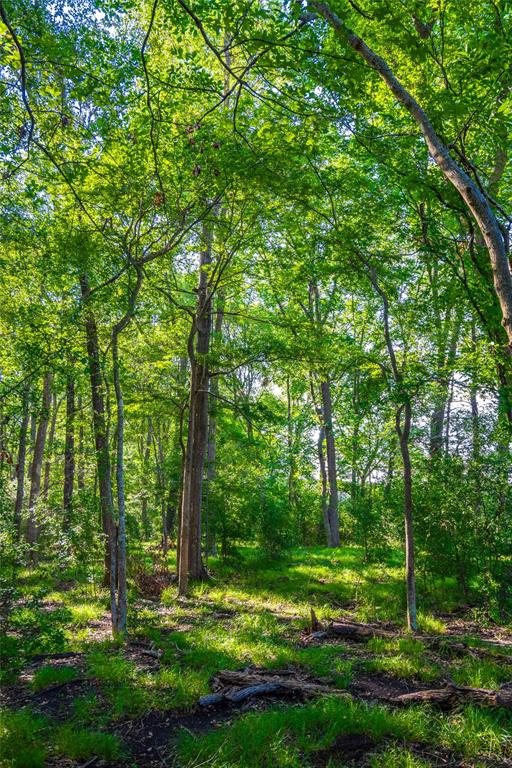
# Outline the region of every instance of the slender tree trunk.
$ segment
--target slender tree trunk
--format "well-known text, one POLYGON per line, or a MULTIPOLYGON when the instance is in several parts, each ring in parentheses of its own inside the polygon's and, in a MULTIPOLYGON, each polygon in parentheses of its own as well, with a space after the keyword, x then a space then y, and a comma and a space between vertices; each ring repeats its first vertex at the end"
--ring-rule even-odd
POLYGON ((403 466, 404 498, 405 542, 406 564, 407 621, 409 629, 413 631, 417 630, 416 599, 415 566, 413 516, 412 481, 412 473, 409 446, 409 441, 412 411, 410 402, 408 399, 403 407, 404 415, 404 422, 402 427, 401 422, 400 409, 397 413, 396 420, 396 429, 399 440, 403 466))
POLYGON ((339 506, 337 475, 336 454, 334 434, 330 381, 322 381, 320 386, 321 390, 323 419, 325 434, 327 465, 327 470, 329 489, 328 510, 327 512, 330 530, 330 547, 340 547, 339 522, 338 504, 339 506))
MULTIPOLYGON (((151 417, 149 417, 143 462, 145 483, 147 486, 149 474, 149 469, 150 451, 153 438, 152 422, 151 417)), ((147 487, 145 487, 143 492, 141 514, 142 529, 144 540, 148 539, 150 535, 150 529, 148 515, 148 494, 147 487)))
POLYGON ((75 441, 74 423, 75 419, 75 391, 74 376, 71 372, 67 377, 66 390, 66 416, 65 439, 64 470, 63 503, 65 528, 70 532, 72 524, 72 511, 74 486, 75 464, 75 453, 74 449, 75 441))
POLYGON ((317 453, 319 465, 321 486, 321 506, 322 520, 326 536, 327 547, 333 547, 331 528, 329 519, 328 494, 327 490, 328 486, 328 478, 324 450, 325 430, 322 406, 317 401, 315 392, 314 379, 312 374, 310 374, 310 389, 313 403, 318 421, 319 429, 317 443, 317 453))
POLYGON ((448 148, 437 134, 427 115, 418 103, 395 76, 384 59, 379 56, 358 36, 347 27, 341 18, 334 13, 328 4, 319 0, 312 0, 311 5, 331 26, 342 41, 348 43, 372 69, 376 71, 396 98, 407 110, 419 126, 431 156, 445 177, 458 191, 477 223, 488 251, 492 268, 494 289, 500 305, 503 325, 507 334, 509 347, 512 347, 512 275, 508 256, 506 243, 498 222, 485 195, 471 178, 456 162, 451 156, 448 148))
MULTIPOLYGON (((217 430, 217 416, 219 385, 219 376, 213 376, 210 381, 209 416, 208 431, 207 454, 207 473, 208 495, 215 480, 216 472, 217 430)), ((215 508, 210 502, 208 512, 208 533, 206 545, 206 552, 214 557, 217 553, 215 508)), ((215 335, 214 337, 218 345, 221 339, 224 314, 224 309, 225 299, 223 294, 220 290, 216 300, 215 323, 214 329, 215 335)))
POLYGON ((211 301, 208 268, 212 261, 213 227, 205 222, 203 226, 203 248, 201 252, 199 280, 195 318, 189 339, 189 354, 191 373, 188 432, 187 439, 181 521, 179 584, 180 594, 185 595, 189 578, 200 579, 206 575, 201 556, 202 508, 203 475, 208 435, 208 415, 209 383, 208 358, 211 330, 211 301))
POLYGON ((78 398, 78 411, 80 415, 80 423, 78 437, 78 456, 77 479, 77 488, 79 492, 83 492, 85 488, 85 467, 84 444, 84 430, 82 410, 82 397, 79 393, 78 398))
POLYGON ((125 477, 124 468, 124 429, 125 425, 124 404, 120 373, 118 340, 121 333, 128 325, 134 313, 136 300, 142 284, 143 274, 141 269, 137 267, 137 280, 130 292, 128 307, 124 315, 113 327, 111 338, 111 345, 116 408, 117 453, 116 460, 116 479, 118 508, 117 547, 117 571, 116 575, 117 597, 117 608, 115 618, 112 623, 114 634, 124 636, 127 632, 127 554, 126 521, 125 477))
POLYGON ((322 424, 319 429, 317 444, 317 450, 319 463, 321 483, 321 504, 322 518, 326 535, 327 547, 333 547, 332 534, 329 517, 328 495, 327 491, 328 481, 324 449, 325 433, 325 429, 322 424))
POLYGON ((118 512, 117 559, 117 602, 116 621, 113 625, 115 634, 125 635, 127 630, 127 573, 126 550, 126 514, 124 468, 124 402, 120 380, 118 342, 118 332, 114 331, 112 335, 112 352, 114 385, 116 398, 117 420, 116 419, 117 433, 116 480, 117 490, 118 512))
POLYGON ((33 456, 36 436, 37 424, 37 420, 36 415, 33 410, 30 417, 30 461, 29 463, 28 474, 31 478, 33 460, 33 456))
MULTIPOLYGON (((405 529, 406 577, 407 609, 407 618, 408 628, 414 632, 417 628, 416 589, 415 578, 415 550, 413 520, 412 471, 409 448, 410 431, 412 419, 412 407, 410 399, 407 393, 402 391, 404 405, 397 407, 395 426, 399 440, 402 459, 404 487, 404 498, 403 502, 405 529), (404 422, 402 427, 401 420, 402 410, 404 414, 404 422)), ((376 292, 382 299, 384 328, 384 335, 394 381, 399 388, 403 390, 403 374, 398 364, 392 340, 389 322, 389 309, 387 296, 380 286, 373 266, 366 262, 369 273, 370 280, 376 292)))
POLYGON ((84 274, 80 279, 81 292, 85 307, 85 326, 92 400, 93 422, 99 492, 103 531, 105 536, 105 558, 104 585, 111 587, 111 606, 113 627, 116 625, 116 611, 115 588, 116 560, 116 551, 113 545, 115 541, 115 529, 111 479, 111 467, 105 415, 105 399, 103 379, 100 360, 100 351, 96 321, 91 307, 87 306, 90 293, 89 283, 87 278, 84 274))
MULTIPOLYGON (((472 428, 472 458, 476 465, 479 462, 481 446, 480 441, 480 427, 478 401, 477 395, 478 391, 477 385, 473 383, 470 389, 471 422, 472 428)), ((476 326, 474 321, 472 321, 471 332, 473 352, 476 352, 477 345, 476 334, 476 326)))
POLYGON ((47 444, 47 458, 45 462, 44 472, 43 493, 43 499, 47 501, 50 484, 51 456, 55 437, 56 423, 61 401, 57 401, 57 394, 54 392, 52 400, 52 414, 47 444))
POLYGON ((286 379, 287 409, 287 438, 288 460, 289 467, 288 472, 288 503, 291 510, 295 509, 296 503, 295 480, 296 467, 295 467, 294 444, 292 410, 292 400, 289 374, 286 379))
POLYGON ((35 439, 33 457, 31 469, 31 482, 29 500, 29 513, 27 533, 27 541, 29 545, 29 558, 32 563, 37 563, 37 546, 39 531, 39 525, 37 519, 36 506, 40 492, 43 457, 46 440, 51 404, 51 392, 53 377, 53 373, 47 372, 44 379, 40 419, 38 425, 35 439))
POLYGON ((17 539, 20 539, 21 531, 22 514, 25 486, 25 471, 27 443, 27 436, 29 417, 30 387, 26 384, 23 393, 22 420, 20 428, 18 452, 16 470, 16 475, 17 483, 14 516, 14 521, 17 539))

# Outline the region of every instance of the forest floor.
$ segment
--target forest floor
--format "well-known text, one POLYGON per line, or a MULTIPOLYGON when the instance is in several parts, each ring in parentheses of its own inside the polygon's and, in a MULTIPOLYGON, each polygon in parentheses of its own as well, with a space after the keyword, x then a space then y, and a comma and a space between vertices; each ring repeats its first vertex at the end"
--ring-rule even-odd
POLYGON ((71 573, 25 572, 9 610, 9 627, 2 644, 3 680, 3 709, 0 727, 0 765, 6 768, 140 766, 198 768, 331 768, 342 766, 367 766, 371 768, 417 768, 421 766, 512 767, 512 708, 459 701, 440 707, 423 704, 396 704, 401 694, 452 685, 497 690, 512 686, 512 627, 495 625, 482 610, 459 603, 454 582, 419 579, 419 637, 408 636, 403 627, 403 572, 398 551, 387 565, 365 564, 361 548, 347 547, 333 551, 319 548, 293 550, 275 563, 248 549, 241 561, 228 565, 211 560, 212 581, 195 586, 189 599, 178 600, 172 583, 155 600, 131 594, 130 641, 123 646, 110 640, 107 593, 93 581, 71 573), (226 670, 267 681, 290 680, 296 683, 232 701, 236 686, 226 688, 228 697, 207 707, 198 700, 221 687, 218 674, 226 670), (329 620, 369 622, 385 634, 359 641, 327 635, 311 636, 310 608, 326 627, 329 620))

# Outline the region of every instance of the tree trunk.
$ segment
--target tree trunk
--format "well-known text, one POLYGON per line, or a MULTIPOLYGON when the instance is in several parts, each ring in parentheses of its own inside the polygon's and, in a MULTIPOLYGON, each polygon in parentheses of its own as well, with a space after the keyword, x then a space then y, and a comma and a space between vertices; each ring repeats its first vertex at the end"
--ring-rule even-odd
POLYGON ((369 273, 370 280, 376 292, 382 299, 384 328, 384 335, 394 381, 401 391, 403 404, 396 408, 395 426, 399 441, 403 467, 404 497, 403 501, 405 530, 406 574, 407 620, 409 629, 413 631, 417 629, 414 542, 412 484, 412 471, 409 448, 409 441, 412 418, 412 407, 409 395, 403 391, 403 374, 398 365, 390 330, 389 321, 389 309, 387 296, 380 286, 373 266, 366 262, 369 273), (401 424, 401 416, 403 410, 404 416, 404 425, 401 424))
MULTIPOLYGON (((207 473, 208 495, 212 484, 215 480, 216 472, 217 430, 217 413, 219 386, 219 378, 216 374, 210 380, 209 416, 208 431, 207 454, 207 473)), ((206 547, 207 554, 214 556, 217 554, 215 509, 210 502, 208 512, 208 529, 206 547)), ((223 293, 220 291, 216 301, 215 324, 214 329, 216 342, 220 343, 224 316, 224 309, 225 299, 223 293)))
POLYGON ((331 9, 327 3, 316 0, 312 0, 311 5, 331 26, 342 40, 348 43, 379 75, 399 102, 404 106, 417 123, 422 133, 431 156, 446 178, 458 191, 477 223, 488 251, 492 268, 494 289, 500 304, 503 325, 505 329, 510 347, 512 347, 512 275, 505 241, 498 222, 485 195, 471 178, 455 161, 451 156, 448 148, 440 139, 424 110, 395 76, 384 59, 374 53, 364 41, 350 30, 341 19, 331 9))
POLYGON ((412 473, 409 446, 409 441, 412 411, 410 402, 408 399, 403 407, 404 415, 404 422, 402 427, 401 422, 400 409, 396 414, 396 429, 399 440, 403 466, 404 498, 403 502, 404 506, 405 536, 406 570, 407 616, 408 628, 414 632, 417 628, 416 601, 415 567, 412 485, 412 473))
POLYGON ((24 387, 23 400, 22 420, 20 428, 18 452, 16 470, 16 477, 17 483, 14 516, 14 521, 17 539, 20 539, 21 530, 22 512, 24 496, 24 486, 27 442, 27 437, 29 418, 29 410, 30 390, 28 384, 24 387))
POLYGON ((67 377, 66 394, 66 416, 65 439, 64 470, 63 502, 64 516, 64 524, 67 531, 71 531, 72 521, 72 507, 74 486, 75 464, 75 455, 74 451, 75 435, 74 431, 75 409, 75 391, 74 376, 71 372, 67 377))
POLYGON ((78 398, 78 411, 80 415, 80 422, 78 440, 78 456, 77 479, 77 487, 79 492, 83 492, 85 488, 85 473, 84 440, 84 431, 82 411, 82 397, 79 393, 78 398))
POLYGON ((116 420, 117 444, 116 467, 116 477, 118 512, 117 547, 117 572, 116 576, 117 592, 117 609, 113 626, 114 634, 125 635, 127 630, 127 573, 126 550, 126 515, 124 469, 124 403, 120 379, 118 345, 118 333, 115 329, 112 335, 112 351, 113 373, 116 402, 116 420))
POLYGON ((57 416, 61 401, 57 401, 57 396, 54 392, 52 403, 52 416, 50 426, 50 430, 48 438, 47 455, 44 472, 43 495, 44 500, 47 500, 50 483, 51 455, 55 436, 57 416))
POLYGON ((36 506, 40 492, 42 465, 51 405, 51 392, 53 377, 52 372, 47 372, 44 379, 42 398, 41 411, 35 439, 33 456, 31 468, 31 482, 29 500, 29 515, 27 533, 27 541, 29 545, 29 559, 34 565, 37 561, 37 545, 39 530, 39 526, 36 515, 36 506))
POLYGON ((118 521, 116 542, 117 546, 117 570, 116 574, 117 598, 116 612, 112 616, 113 634, 123 636, 127 634, 127 560, 126 515, 125 481, 124 464, 124 429, 125 425, 124 404, 120 373, 118 340, 121 333, 128 325, 134 313, 136 300, 142 284, 143 274, 141 269, 137 267, 137 279, 135 285, 131 288, 126 312, 113 328, 111 338, 111 343, 113 375, 116 403, 116 424, 117 438, 116 477, 118 512, 118 521))
MULTIPOLYGON (((91 308, 87 305, 90 293, 90 289, 87 277, 83 274, 80 279, 81 292, 85 307, 85 326, 92 401, 94 437, 103 532, 105 536, 105 551, 104 586, 112 585, 115 581, 116 565, 116 553, 113 544, 115 537, 110 458, 105 417, 105 400, 103 380, 100 359, 100 353, 96 321, 91 308)), ((115 594, 111 593, 111 604, 113 624, 115 624, 115 594)))
POLYGON ((327 465, 327 471, 329 490, 329 494, 327 510, 327 515, 330 531, 329 547, 339 547, 340 543, 338 506, 339 502, 338 493, 335 441, 334 436, 332 406, 330 385, 329 381, 322 381, 320 385, 321 389, 323 422, 325 434, 327 465))
POLYGON ((205 222, 202 231, 203 247, 201 252, 199 280, 195 318, 189 338, 189 354, 191 373, 188 431, 185 464, 181 522, 179 585, 180 594, 186 594, 188 578, 201 579, 206 575, 201 556, 201 514, 204 466, 208 436, 208 418, 209 384, 208 358, 211 330, 211 298, 208 268, 212 261, 213 227, 205 222))
POLYGON ((317 453, 319 465, 321 485, 321 506, 322 520, 326 536, 327 546, 332 547, 332 542, 331 529, 329 521, 327 495, 327 491, 328 481, 324 450, 325 432, 322 407, 316 400, 313 375, 310 373, 310 388, 313 402, 319 426, 319 430, 317 442, 317 453))
MULTIPOLYGON (((149 416, 146 441, 143 460, 144 474, 144 481, 146 485, 148 481, 149 469, 150 451, 153 437, 152 422, 151 418, 149 416)), ((150 528, 148 516, 148 494, 147 489, 145 486, 143 493, 141 513, 141 521, 144 541, 148 539, 150 535, 150 528)))

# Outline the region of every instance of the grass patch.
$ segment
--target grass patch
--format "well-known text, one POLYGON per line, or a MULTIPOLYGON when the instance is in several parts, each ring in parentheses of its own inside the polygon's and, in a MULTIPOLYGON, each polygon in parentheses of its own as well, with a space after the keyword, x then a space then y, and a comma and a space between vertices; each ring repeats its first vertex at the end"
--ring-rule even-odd
POLYGON ((182 734, 178 743, 178 752, 183 768, 194 768, 205 763, 211 768, 294 768, 313 764, 315 752, 330 748, 339 736, 346 734, 367 734, 377 742, 390 738, 400 741, 404 746, 400 751, 393 747, 374 757, 375 765, 380 768, 424 765, 413 762, 413 755, 405 748, 408 743, 431 745, 439 744, 468 757, 495 755, 505 756, 510 753, 510 735, 511 717, 471 707, 447 717, 419 706, 399 711, 342 699, 329 698, 319 700, 305 706, 281 707, 262 713, 249 714, 237 719, 233 724, 202 736, 194 736, 189 733, 182 734))
POLYGON ((372 638, 367 645, 368 650, 377 655, 364 663, 365 669, 370 672, 382 672, 389 673, 401 678, 415 678, 425 682, 431 682, 440 677, 441 668, 428 660, 425 655, 425 646, 421 641, 411 637, 405 637, 391 640, 380 638, 372 638))
POLYGON ((68 606, 71 614, 71 622, 74 627, 83 628, 87 626, 90 622, 99 620, 102 616, 104 612, 103 607, 93 602, 84 602, 68 606))
POLYGON ((450 667, 450 675, 454 682, 459 685, 481 688, 497 689, 503 683, 509 681, 512 677, 512 670, 510 665, 501 665, 490 660, 471 657, 465 657, 459 661, 452 663, 450 667))
POLYGON ((0 765, 4 768, 42 768, 45 763, 47 752, 43 737, 44 732, 47 727, 47 719, 33 713, 27 708, 16 712, 4 711, 0 713, 0 765))
POLYGON ((55 685, 69 682, 78 676, 78 670, 72 667, 66 666, 45 666, 38 669, 35 674, 31 684, 32 690, 36 692, 55 685))
POLYGON ((73 760, 85 760, 96 756, 107 761, 119 758, 123 753, 120 740, 113 734, 74 728, 70 724, 58 729, 55 735, 54 746, 56 752, 73 760))

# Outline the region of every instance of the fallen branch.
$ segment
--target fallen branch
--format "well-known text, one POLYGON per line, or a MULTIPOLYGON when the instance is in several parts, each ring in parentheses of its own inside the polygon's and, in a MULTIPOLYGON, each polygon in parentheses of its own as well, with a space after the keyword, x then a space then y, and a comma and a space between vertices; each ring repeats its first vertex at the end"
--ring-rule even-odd
POLYGON ((308 696, 318 694, 328 694, 347 695, 347 693, 324 684, 313 682, 308 677, 291 670, 281 670, 274 673, 267 670, 247 669, 240 671, 225 670, 218 672, 213 681, 212 687, 217 689, 214 693, 201 697, 198 703, 202 706, 208 706, 224 702, 239 703, 256 696, 271 694, 308 696))
MULTIPOLYGON (((307 696, 320 695, 332 695, 355 698, 349 691, 338 689, 326 684, 315 682, 309 677, 297 671, 289 670, 270 671, 263 669, 250 668, 240 671, 224 670, 217 673, 212 682, 213 693, 200 698, 199 702, 200 706, 210 706, 225 702, 240 703, 256 696, 270 694, 307 696)), ((493 707, 512 708, 512 687, 503 686, 498 691, 460 686, 451 683, 442 688, 413 691, 405 694, 394 694, 372 691, 371 697, 392 705, 401 706, 422 703, 447 708, 452 708, 460 704, 473 703, 493 707)))
POLYGON ((494 707, 512 708, 512 688, 503 687, 496 691, 486 689, 474 688, 450 684, 440 689, 431 689, 403 694, 389 698, 390 702, 397 705, 406 705, 420 703, 432 704, 444 708, 451 708, 460 704, 474 703, 494 707))
POLYGON ((409 637, 419 640, 437 651, 447 648, 455 655, 464 655, 468 654, 481 657, 491 655, 497 659, 512 663, 512 656, 493 650, 497 648, 509 647, 506 642, 497 640, 493 641, 488 640, 482 641, 485 645, 481 647, 472 645, 460 637, 447 634, 439 635, 429 635, 423 634, 405 635, 398 629, 388 629, 376 624, 368 624, 342 620, 330 622, 323 627, 312 610, 311 632, 301 641, 306 645, 316 641, 334 637, 342 638, 355 642, 366 642, 373 638, 381 638, 390 640, 409 637))
POLYGON ((38 661, 48 659, 62 659, 71 658, 84 655, 82 652, 60 652, 58 653, 43 653, 31 655, 28 659, 29 662, 38 661))

